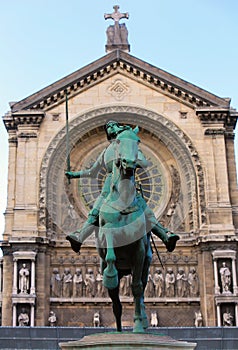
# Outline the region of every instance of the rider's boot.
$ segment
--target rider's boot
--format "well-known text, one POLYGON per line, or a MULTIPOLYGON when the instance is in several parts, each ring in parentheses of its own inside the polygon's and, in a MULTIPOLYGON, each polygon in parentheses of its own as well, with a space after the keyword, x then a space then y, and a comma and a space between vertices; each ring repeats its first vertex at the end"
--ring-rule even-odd
POLYGON ((169 230, 163 227, 158 221, 155 216, 153 212, 147 205, 143 197, 142 196, 138 196, 137 198, 141 206, 144 211, 146 220, 146 224, 147 232, 148 232, 152 231, 156 236, 162 240, 166 247, 169 252, 171 252, 175 249, 177 241, 181 238, 179 236, 173 233, 169 232, 169 230))
POLYGON ((155 225, 154 222, 151 222, 151 224, 154 224, 151 229, 152 232, 158 237, 162 240, 166 247, 169 252, 171 252, 175 249, 177 241, 181 238, 176 234, 170 232, 166 229, 156 220, 156 221, 155 225))
POLYGON ((72 250, 77 253, 79 252, 82 244, 93 232, 95 230, 98 228, 98 210, 97 212, 90 214, 87 220, 83 225, 82 228, 74 232, 67 235, 66 239, 70 242, 72 250))

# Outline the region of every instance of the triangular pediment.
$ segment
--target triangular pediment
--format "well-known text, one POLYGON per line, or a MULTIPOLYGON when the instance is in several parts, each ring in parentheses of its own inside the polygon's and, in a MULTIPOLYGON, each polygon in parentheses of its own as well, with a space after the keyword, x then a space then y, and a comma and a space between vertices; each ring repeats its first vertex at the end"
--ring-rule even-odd
POLYGON ((33 94, 18 102, 11 105, 11 111, 14 113, 21 110, 46 110, 50 108, 64 100, 66 90, 69 97, 79 93, 89 87, 119 72, 120 73, 140 82, 167 95, 175 99, 180 100, 184 103, 189 105, 194 108, 203 108, 216 107, 229 108, 230 100, 225 98, 221 98, 213 94, 169 73, 120 50, 116 50, 95 61, 33 94))

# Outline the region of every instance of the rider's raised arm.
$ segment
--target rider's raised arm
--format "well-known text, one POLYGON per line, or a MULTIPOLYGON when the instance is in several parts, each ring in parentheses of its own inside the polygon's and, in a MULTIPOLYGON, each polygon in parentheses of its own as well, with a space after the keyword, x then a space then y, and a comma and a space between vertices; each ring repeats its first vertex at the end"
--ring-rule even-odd
POLYGON ((103 157, 105 151, 103 151, 95 162, 90 168, 78 171, 79 172, 66 172, 65 175, 69 178, 73 178, 90 177, 95 177, 100 169, 104 166, 104 162, 103 157))
POLYGON ((138 153, 137 166, 141 168, 146 168, 148 166, 148 162, 143 153, 139 148, 138 153))

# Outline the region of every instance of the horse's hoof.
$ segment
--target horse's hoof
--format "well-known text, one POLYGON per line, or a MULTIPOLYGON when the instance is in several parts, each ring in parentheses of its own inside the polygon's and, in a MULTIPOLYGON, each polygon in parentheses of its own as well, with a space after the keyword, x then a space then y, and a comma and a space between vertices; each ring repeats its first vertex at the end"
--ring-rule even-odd
POLYGON ((145 331, 143 327, 142 322, 142 321, 138 319, 134 321, 133 333, 145 333, 145 331))
POLYGON ((70 242, 72 250, 77 253, 79 253, 82 243, 77 240, 76 239, 73 235, 74 234, 70 234, 66 236, 66 239, 70 242))
POLYGON ((104 270, 103 275, 103 285, 108 289, 115 289, 118 285, 119 282, 118 277, 118 273, 116 269, 109 269, 108 267, 104 270))
POLYGON ((148 319, 146 318, 142 318, 142 323, 143 329, 147 329, 149 326, 148 319))
POLYGON ((166 247, 168 251, 169 252, 175 251, 174 250, 177 242, 180 238, 179 236, 173 233, 171 233, 170 235, 169 233, 168 240, 165 245, 166 245, 166 247))

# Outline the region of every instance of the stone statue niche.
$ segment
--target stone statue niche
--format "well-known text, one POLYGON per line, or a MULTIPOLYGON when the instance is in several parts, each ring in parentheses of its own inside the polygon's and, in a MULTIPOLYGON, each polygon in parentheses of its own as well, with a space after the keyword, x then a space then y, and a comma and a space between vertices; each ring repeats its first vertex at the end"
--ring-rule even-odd
POLYGON ((30 326, 31 322, 30 321, 30 309, 29 305, 25 304, 18 304, 17 311, 17 326, 22 327, 30 326))
POLYGON ((224 303, 222 304, 221 305, 221 326, 227 327, 231 327, 236 325, 235 312, 235 304, 231 303, 224 303))
POLYGON ((220 259, 218 262, 218 272, 219 278, 218 278, 220 289, 220 293, 223 294, 231 294, 233 293, 232 280, 232 276, 231 261, 228 259, 220 259))
POLYGON ((22 262, 23 263, 19 264, 18 277, 18 292, 23 295, 30 294, 31 281, 30 280, 31 273, 30 272, 30 267, 28 263, 22 262))

